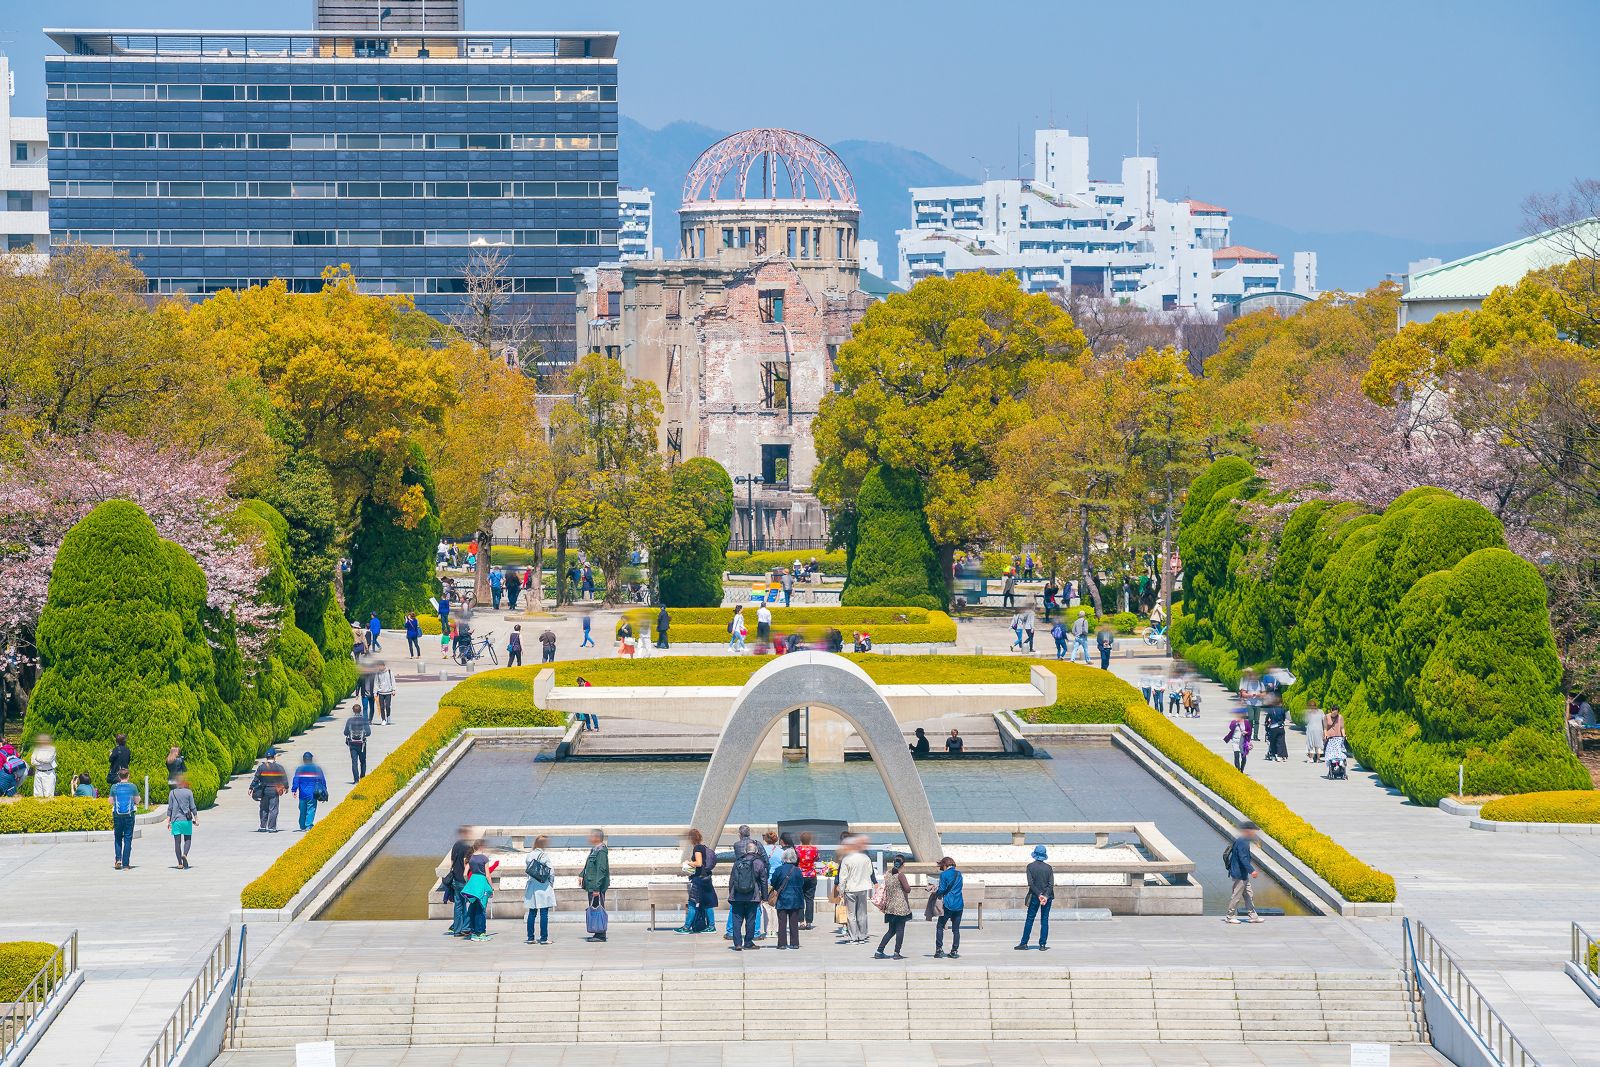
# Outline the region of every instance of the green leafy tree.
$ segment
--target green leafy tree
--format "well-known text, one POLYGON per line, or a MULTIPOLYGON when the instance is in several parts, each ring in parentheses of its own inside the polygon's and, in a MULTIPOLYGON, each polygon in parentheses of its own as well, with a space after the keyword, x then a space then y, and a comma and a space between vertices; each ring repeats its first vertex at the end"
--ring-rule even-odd
POLYGON ((441 528, 434 501, 431 475, 419 448, 414 447, 402 478, 407 486, 416 487, 427 506, 422 518, 408 526, 407 516, 390 503, 368 498, 361 503, 358 532, 351 546, 351 567, 345 583, 346 609, 350 618, 364 622, 374 611, 388 626, 396 626, 408 611, 428 611, 433 588, 436 549, 441 528))
POLYGON ((840 604, 847 606, 905 606, 941 610, 946 606, 948 591, 925 515, 921 486, 916 474, 879 467, 866 476, 856 500, 856 539, 840 604))
POLYGON ((722 604, 724 572, 734 510, 733 485, 728 472, 714 460, 696 456, 676 466, 671 473, 670 514, 652 546, 652 559, 658 569, 659 602, 670 607, 714 607, 722 604))

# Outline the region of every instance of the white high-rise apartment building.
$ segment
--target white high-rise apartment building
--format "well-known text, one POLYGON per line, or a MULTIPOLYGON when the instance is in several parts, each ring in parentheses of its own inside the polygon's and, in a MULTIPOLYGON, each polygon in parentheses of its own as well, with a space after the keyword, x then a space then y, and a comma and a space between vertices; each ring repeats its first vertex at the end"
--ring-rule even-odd
POLYGON ((49 247, 47 144, 46 120, 42 117, 17 117, 11 114, 11 101, 14 90, 13 76, 6 57, 0 56, 0 143, 4 149, 4 158, 0 162, 0 253, 15 253, 30 250, 40 254, 40 264, 49 247))
POLYGON ((1157 158, 1124 158, 1119 182, 1090 178, 1088 139, 1059 129, 1035 131, 1034 179, 996 179, 976 185, 912 188, 913 226, 899 232, 899 280, 904 286, 928 276, 950 276, 968 271, 1013 272, 1027 291, 1074 290, 1159 310, 1195 310, 1209 314, 1246 296, 1279 290, 1283 267, 1276 255, 1232 244, 1228 209, 1196 200, 1167 201, 1157 196, 1157 158))
POLYGON ((653 208, 654 192, 648 188, 638 189, 619 187, 618 194, 619 230, 618 235, 618 260, 646 260, 660 257, 656 254, 653 242, 653 208))

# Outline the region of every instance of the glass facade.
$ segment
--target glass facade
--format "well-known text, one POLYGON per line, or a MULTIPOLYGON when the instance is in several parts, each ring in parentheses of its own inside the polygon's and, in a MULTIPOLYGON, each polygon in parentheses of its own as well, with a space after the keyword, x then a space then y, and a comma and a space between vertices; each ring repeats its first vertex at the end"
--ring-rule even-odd
POLYGON ((201 294, 281 276, 297 291, 316 290, 325 267, 347 263, 369 291, 412 294, 420 309, 444 318, 458 306, 468 260, 479 249, 498 252, 504 281, 542 325, 546 359, 571 359, 573 271, 618 256, 615 36, 432 39, 414 48, 402 39, 356 40, 341 36, 232 39, 97 36, 93 32, 53 35, 68 54, 46 59, 53 237, 127 247, 155 291, 201 294))

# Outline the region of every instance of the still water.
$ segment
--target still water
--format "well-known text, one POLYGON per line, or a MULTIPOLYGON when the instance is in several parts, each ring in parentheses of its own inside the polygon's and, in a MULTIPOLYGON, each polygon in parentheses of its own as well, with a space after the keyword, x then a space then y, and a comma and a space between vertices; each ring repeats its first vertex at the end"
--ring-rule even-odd
MULTIPOLYGON (((466 755, 318 918, 325 920, 422 919, 434 869, 462 823, 535 826, 640 823, 684 824, 688 821, 707 763, 696 761, 535 761, 535 750, 479 745, 466 755)), ((1162 833, 1196 864, 1207 915, 1224 912, 1229 889, 1220 858, 1228 840, 1122 751, 1104 744, 1061 744, 1050 750, 1053 758, 932 761, 918 764, 937 821, 1153 821, 1162 833)), ((842 765, 756 764, 735 802, 730 822, 814 818, 867 822, 894 822, 893 806, 873 764, 853 760, 842 765)), ((1308 909, 1264 873, 1255 889, 1258 906, 1304 915, 1308 909)))

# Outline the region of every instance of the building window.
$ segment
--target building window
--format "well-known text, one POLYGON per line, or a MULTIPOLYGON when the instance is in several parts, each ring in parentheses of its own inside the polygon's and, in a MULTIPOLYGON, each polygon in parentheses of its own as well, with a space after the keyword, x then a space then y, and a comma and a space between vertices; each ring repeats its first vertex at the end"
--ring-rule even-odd
POLYGON ((617 345, 606 345, 604 348, 604 353, 607 358, 615 360, 620 360, 621 354, 621 347, 617 345))
POLYGON ((678 289, 666 289, 663 295, 664 316, 669 319, 677 319, 681 317, 682 290, 678 289))
POLYGON ((835 372, 837 365, 838 354, 840 346, 837 344, 826 344, 827 361, 827 365, 830 376, 835 372))
POLYGON ((621 310, 621 301, 622 295, 620 291, 613 290, 606 292, 606 316, 614 318, 620 316, 621 310))
POLYGON ((758 306, 761 323, 782 323, 784 319, 784 289, 760 291, 758 297, 758 306))
POLYGON ((29 157, 28 144, 25 142, 13 142, 13 158, 15 162, 23 163, 28 161, 29 157))
POLYGON ((761 448, 762 452, 762 475, 764 485, 778 489, 788 489, 790 479, 790 446, 786 444, 763 444, 761 448))
POLYGON ((28 235, 11 234, 7 236, 7 252, 20 252, 34 250, 34 238, 28 235))
POLYGON ((666 433, 667 448, 671 460, 675 462, 682 459, 682 440, 683 432, 682 427, 668 427, 666 433))
POLYGON ((722 247, 725 249, 731 249, 735 247, 735 232, 733 228, 725 226, 722 230, 722 247))
POLYGON ((666 390, 668 394, 677 394, 682 390, 681 373, 681 345, 672 345, 669 349, 666 373, 666 390))
POLYGON ((789 371, 785 363, 781 362, 768 361, 761 364, 762 405, 766 410, 790 411, 789 371))
POLYGON ((767 230, 765 226, 755 228, 755 251, 758 255, 766 253, 767 248, 767 230))

